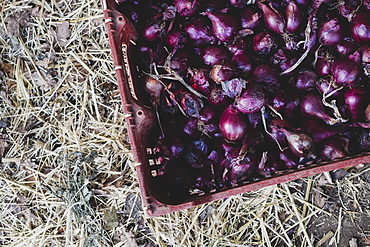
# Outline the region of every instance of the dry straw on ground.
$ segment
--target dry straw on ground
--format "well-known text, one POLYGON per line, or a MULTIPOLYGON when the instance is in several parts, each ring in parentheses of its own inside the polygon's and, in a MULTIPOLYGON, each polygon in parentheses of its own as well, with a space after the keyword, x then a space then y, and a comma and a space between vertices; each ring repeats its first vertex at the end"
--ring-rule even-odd
POLYGON ((370 178, 369 165, 303 179, 267 188, 199 206, 195 208, 155 218, 147 218, 142 214, 138 186, 131 160, 129 142, 126 136, 124 117, 121 110, 120 100, 112 68, 112 60, 104 24, 100 0, 30 0, 26 1, 2 0, 0 4, 0 229, 0 246, 370 246, 370 178))

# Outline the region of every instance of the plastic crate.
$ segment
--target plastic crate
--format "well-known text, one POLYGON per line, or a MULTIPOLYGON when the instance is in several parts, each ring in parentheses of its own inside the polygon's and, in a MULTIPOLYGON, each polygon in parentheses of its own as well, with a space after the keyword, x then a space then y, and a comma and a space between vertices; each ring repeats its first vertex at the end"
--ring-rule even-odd
POLYGON ((311 165, 306 167, 290 171, 283 172, 279 175, 253 182, 248 182, 240 186, 221 191, 217 191, 206 194, 195 194, 181 200, 171 201, 163 197, 155 183, 155 179, 158 165, 155 152, 151 145, 150 133, 156 124, 156 117, 154 112, 140 101, 138 94, 140 90, 135 87, 135 79, 132 75, 133 69, 130 65, 130 48, 133 44, 130 40, 135 39, 136 31, 125 16, 117 10, 118 6, 114 0, 102 0, 105 21, 114 63, 114 68, 117 81, 122 102, 123 111, 126 119, 128 134, 131 146, 144 209, 147 215, 152 217, 172 212, 189 208, 216 200, 225 198, 242 193, 285 182, 334 170, 359 164, 370 162, 370 157, 369 153, 349 157, 341 160, 311 165))

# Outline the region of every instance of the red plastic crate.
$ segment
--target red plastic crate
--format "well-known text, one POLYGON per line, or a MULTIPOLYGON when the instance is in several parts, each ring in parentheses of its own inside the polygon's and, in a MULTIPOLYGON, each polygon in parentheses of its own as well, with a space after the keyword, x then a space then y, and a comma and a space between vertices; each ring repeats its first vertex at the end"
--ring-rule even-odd
POLYGON ((137 95, 138 90, 135 86, 135 79, 131 76, 133 71, 130 65, 130 47, 134 44, 129 40, 134 40, 137 35, 134 28, 125 16, 117 10, 118 6, 114 0, 102 0, 105 21, 114 63, 115 71, 122 103, 123 111, 125 115, 127 124, 128 134, 131 146, 145 213, 152 217, 184 209, 189 208, 216 200, 225 198, 242 193, 285 182, 321 173, 355 165, 370 162, 370 153, 353 156, 334 162, 329 162, 311 165, 291 171, 282 172, 281 174, 254 182, 249 182, 243 185, 225 190, 201 195, 202 194, 194 195, 179 203, 175 202, 167 201, 161 197, 159 191, 155 189, 155 184, 156 162, 154 150, 150 145, 150 131, 156 123, 156 117, 154 112, 140 101, 137 95))

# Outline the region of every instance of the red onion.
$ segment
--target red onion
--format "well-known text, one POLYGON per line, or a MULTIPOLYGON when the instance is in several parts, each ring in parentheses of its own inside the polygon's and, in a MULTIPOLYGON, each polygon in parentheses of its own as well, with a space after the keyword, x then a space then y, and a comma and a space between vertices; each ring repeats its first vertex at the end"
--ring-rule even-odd
POLYGON ((337 88, 334 87, 334 82, 330 80, 332 79, 329 77, 323 77, 318 80, 316 86, 317 84, 317 88, 323 95, 327 95, 331 94, 332 95, 328 98, 331 99, 342 99, 344 91, 344 90, 337 90, 337 88), (336 89, 337 91, 335 91, 336 89))
POLYGON ((244 78, 248 77, 250 74, 252 70, 252 62, 248 55, 244 52, 245 51, 239 50, 235 52, 232 58, 232 62, 233 62, 237 65, 237 69, 241 71, 241 76, 244 78))
POLYGON ((255 68, 253 72, 253 79, 257 81, 258 82, 263 82, 267 84, 272 84, 277 82, 279 78, 279 75, 276 69, 270 64, 261 64, 256 67, 255 68))
POLYGON ((271 33, 267 32, 263 32, 256 34, 256 35, 253 39, 253 49, 256 53, 257 54, 261 56, 267 56, 273 52, 276 48, 277 46, 274 38, 271 33))
POLYGON ((351 22, 351 35, 354 40, 360 43, 364 44, 370 42, 370 15, 369 11, 365 11, 367 12, 358 13, 354 16, 351 22))
POLYGON ((263 3, 257 2, 258 6, 262 10, 265 23, 269 29, 279 34, 283 34, 286 33, 286 24, 284 19, 281 14, 275 9, 268 5, 263 3))
POLYGON ((173 49, 179 47, 180 44, 182 44, 186 43, 186 39, 187 40, 183 33, 179 31, 171 31, 166 37, 164 41, 167 46, 173 49))
POLYGON ((348 111, 352 120, 357 121, 364 121, 365 119, 365 111, 367 106, 368 106, 370 99, 369 95, 369 91, 365 90, 365 88, 361 87, 352 87, 347 90, 344 95, 345 104, 348 106, 348 111))
POLYGON ((156 147, 155 146, 156 153, 163 155, 166 157, 171 158, 175 158, 182 154, 184 151, 184 145, 183 141, 180 138, 172 136, 171 137, 167 137, 160 140, 156 147))
POLYGON ((302 131, 297 131, 299 130, 292 131, 282 128, 281 130, 285 135, 289 145, 289 147, 293 154, 300 157, 306 156, 308 154, 314 149, 314 143, 311 137, 307 134, 302 131))
POLYGON ((344 56, 347 56, 352 53, 357 49, 358 45, 354 42, 348 39, 346 39, 336 45, 337 52, 344 56))
POLYGON ((309 93, 302 98, 301 105, 301 111, 305 116, 313 118, 317 118, 322 120, 326 122, 327 124, 332 125, 333 125, 339 122, 335 119, 329 116, 326 112, 326 110, 322 102, 322 99, 320 95, 312 93, 309 93))
POLYGON ((241 27, 244 29, 253 29, 259 25, 261 21, 262 14, 257 10, 254 8, 248 6, 241 11, 240 15, 241 23, 241 27))
POLYGON ((295 80, 294 81, 294 87, 300 91, 307 92, 315 89, 316 87, 316 83, 318 79, 318 76, 312 71, 308 70, 304 70, 299 72, 295 80))
POLYGON ((215 42, 215 38, 212 34, 211 28, 208 24, 209 20, 205 17, 200 16, 200 17, 190 19, 183 24, 183 29, 193 43, 197 45, 208 44, 212 44, 215 42))
POLYGON ((309 133, 315 143, 321 142, 323 140, 340 133, 344 131, 344 126, 329 126, 322 121, 320 120, 308 119, 310 120, 305 121, 303 124, 302 128, 308 133, 309 133))
POLYGON ((316 64, 316 70, 319 76, 326 76, 331 74, 331 70, 332 64, 333 62, 325 58, 318 58, 316 64))
POLYGON ((289 0, 285 10, 286 20, 286 26, 287 30, 289 33, 293 33, 298 30, 302 23, 302 14, 296 3, 292 0, 289 0))
POLYGON ((238 24, 234 18, 234 17, 228 14, 224 13, 210 12, 206 12, 205 15, 207 15, 210 20, 211 19, 213 32, 215 36, 219 41, 223 42, 227 42, 231 41, 234 36, 235 36, 238 29, 238 24))
POLYGON ((319 31, 319 42, 323 45, 327 46, 331 46, 335 45, 339 43, 343 40, 344 36, 344 32, 342 26, 339 22, 338 18, 334 18, 324 23, 320 26, 319 31))
POLYGON ((358 135, 358 139, 359 147, 360 151, 365 152, 370 151, 370 129, 362 129, 358 135))
POLYGON ((222 114, 220 118, 220 120, 219 127, 221 132, 225 139, 231 142, 235 142, 241 140, 245 134, 247 130, 247 127, 248 123, 245 117, 240 113, 232 106, 228 106, 222 114))
POLYGON ((149 95, 151 97, 152 103, 154 106, 158 106, 160 103, 160 96, 164 89, 164 85, 159 81, 151 77, 147 77, 147 78, 145 81, 145 89, 146 91, 149 95))
POLYGON ((222 65, 218 65, 218 64, 213 66, 210 73, 210 76, 213 80, 214 81, 219 84, 223 81, 226 81, 231 79, 235 77, 235 70, 234 64, 233 64, 229 62, 226 62, 222 65))
POLYGON ((346 152, 343 141, 338 138, 332 137, 323 141, 319 146, 319 151, 323 159, 329 161, 346 157, 348 152, 346 152))
POLYGON ((279 111, 280 110, 284 109, 288 102, 288 98, 286 94, 282 89, 278 88, 274 90, 273 91, 270 95, 269 100, 269 104, 275 109, 279 111))
POLYGON ((332 72, 334 80, 337 86, 342 86, 349 87, 353 85, 356 81, 356 80, 359 75, 360 71, 359 64, 354 61, 347 58, 343 58, 335 61, 332 66, 332 72))
POLYGON ((298 165, 299 160, 298 157, 293 154, 289 149, 285 149, 285 150, 279 152, 280 166, 283 169, 292 169, 297 167, 298 165))
POLYGON ((199 54, 203 63, 210 66, 219 65, 221 64, 228 59, 230 55, 226 48, 222 46, 210 45, 209 46, 203 47, 200 48, 199 54))
POLYGON ((176 8, 179 15, 181 16, 188 17, 192 15, 196 12, 199 5, 200 4, 196 1, 198 0, 174 0, 173 3, 176 8))
POLYGON ((210 121, 214 120, 219 117, 218 110, 216 107, 211 106, 207 106, 203 108, 198 119, 204 123, 210 122, 210 121))
POLYGON ((365 113, 365 120, 368 122, 370 122, 370 103, 369 103, 366 108, 365 113))
POLYGON ((239 157, 239 156, 235 158, 230 161, 230 165, 226 174, 226 177, 231 186, 235 186, 248 178, 254 171, 256 167, 256 159, 254 154, 252 153, 248 153, 242 157, 239 157))
POLYGON ((236 109, 241 112, 244 113, 252 113, 258 111, 266 104, 267 100, 265 92, 261 86, 257 84, 253 83, 249 83, 247 89, 243 92, 241 96, 236 99, 234 103, 236 109))
POLYGON ((215 84, 209 77, 207 72, 206 74, 206 70, 202 69, 198 70, 190 70, 191 77, 190 79, 190 83, 196 91, 200 92, 200 93, 208 95, 212 89, 215 85, 215 84))
POLYGON ((229 0, 230 5, 237 8, 243 8, 245 7, 247 3, 246 0, 229 0))
POLYGON ((200 137, 200 133, 197 128, 198 120, 197 118, 188 117, 181 127, 182 131, 189 137, 192 139, 196 139, 200 137))

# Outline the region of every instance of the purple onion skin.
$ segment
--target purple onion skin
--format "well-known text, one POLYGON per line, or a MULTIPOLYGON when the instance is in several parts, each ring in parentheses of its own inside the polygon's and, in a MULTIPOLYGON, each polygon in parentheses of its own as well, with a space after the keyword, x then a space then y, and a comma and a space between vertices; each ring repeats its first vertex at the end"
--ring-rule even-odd
POLYGON ((335 61, 332 66, 332 72, 334 80, 337 86, 351 87, 356 81, 360 73, 360 67, 358 63, 348 58, 343 58, 335 61))
POLYGON ((301 25, 303 21, 302 18, 302 14, 296 3, 292 0, 289 0, 285 10, 286 22, 286 26, 288 33, 292 33, 291 34, 297 31, 301 25))
POLYGON ((299 157, 303 157, 308 155, 309 153, 313 151, 314 147, 314 143, 311 137, 306 133, 298 130, 292 131, 282 128, 281 130, 285 135, 289 145, 289 147, 293 154, 299 157))
POLYGON ((344 93, 344 97, 345 103, 348 107, 348 111, 352 120, 355 121, 364 121, 365 119, 366 109, 369 103, 369 92, 362 87, 354 87, 347 89, 348 90, 344 93))
POLYGON ((346 157, 347 153, 344 147, 342 140, 338 138, 332 137, 325 140, 321 143, 318 145, 320 154, 323 159, 329 161, 346 157))
POLYGON ((237 52, 241 52, 245 50, 248 44, 247 44, 246 40, 242 37, 236 37, 233 41, 228 44, 227 47, 230 53, 235 54, 237 52))
POLYGON ((213 80, 214 81, 219 84, 221 82, 230 80, 235 77, 236 73, 236 69, 233 63, 229 62, 226 62, 222 65, 216 65, 211 69, 210 76, 213 80))
POLYGON ((247 7, 243 9, 240 14, 241 27, 244 29, 253 29, 257 27, 261 22, 261 20, 262 14, 257 10, 251 7, 247 7))
POLYGON ((322 121, 320 120, 313 119, 309 119, 303 123, 302 128, 308 133, 309 133, 315 143, 318 143, 328 138, 338 134, 344 131, 345 128, 342 126, 329 126, 322 121))
POLYGON ((226 48, 222 46, 210 45, 209 46, 203 47, 200 48, 199 53, 202 62, 206 65, 212 66, 217 65, 221 65, 225 61, 229 59, 230 55, 230 54, 226 48))
POLYGON ((253 49, 257 55, 264 57, 268 56, 274 52, 277 46, 275 39, 271 33, 267 32, 263 32, 256 34, 255 37, 254 36, 252 44, 253 44, 253 49))
POLYGON ((208 95, 208 103, 214 106, 223 106, 229 103, 231 99, 226 95, 221 87, 221 86, 218 86, 218 85, 213 88, 212 89, 208 95))
POLYGON ((318 79, 318 76, 313 71, 307 70, 303 70, 305 71, 300 71, 297 76, 294 84, 296 89, 299 91, 304 92, 306 92, 314 90, 316 87, 316 83, 318 79))
POLYGON ((361 13, 357 13, 353 18, 351 22, 351 35, 353 39, 359 43, 363 44, 368 43, 370 42, 370 15, 369 11, 366 11, 361 13))
POLYGON ((240 70, 241 74, 240 72, 241 77, 246 78, 251 74, 252 70, 252 62, 248 55, 247 56, 246 52, 240 50, 236 52, 235 52, 232 58, 232 62, 233 62, 237 65, 237 69, 240 70))
POLYGON ((228 106, 222 114, 220 118, 220 120, 219 127, 222 134, 227 141, 231 142, 235 142, 241 140, 247 131, 248 125, 247 119, 239 112, 231 106, 228 106))
POLYGON ((179 47, 180 44, 182 44, 186 43, 187 40, 186 37, 184 37, 183 33, 179 31, 171 31, 166 37, 164 41, 167 47, 173 49, 179 47))
POLYGON ((298 95, 294 93, 290 93, 292 94, 288 94, 288 98, 287 103, 284 109, 282 109, 282 111, 283 115, 292 121, 294 121, 294 122, 298 119, 299 119, 298 115, 300 107, 300 99, 298 95))
POLYGON ((362 129, 358 135, 357 141, 359 144, 359 148, 361 152, 366 152, 370 151, 370 129, 362 129))
POLYGON ((212 89, 215 85, 215 84, 209 77, 205 70, 198 70, 194 72, 190 79, 190 83, 194 89, 203 94, 208 95, 212 89))
POLYGON ((333 118, 329 116, 326 112, 326 110, 322 102, 322 99, 320 95, 313 93, 309 93, 302 98, 301 102, 301 106, 300 108, 303 115, 309 118, 313 118, 320 119, 326 122, 327 124, 332 125, 336 123, 333 118))
POLYGON ((320 44, 327 46, 331 46, 336 45, 342 41, 344 37, 344 32, 342 26, 337 18, 333 18, 333 19, 323 23, 319 29, 319 40, 320 44))
POLYGON ((261 86, 257 84, 250 83, 247 88, 242 94, 242 95, 235 100, 234 105, 237 110, 242 113, 251 113, 259 111, 267 102, 267 97, 265 92, 261 86))
POLYGON ((207 123, 213 120, 217 120, 215 119, 219 117, 219 112, 218 108, 211 106, 207 106, 203 108, 198 119, 204 123, 207 123))
POLYGON ((262 3, 258 2, 258 5, 261 10, 262 10, 264 19, 266 25, 270 30, 279 34, 283 34, 286 33, 286 24, 284 19, 280 13, 276 11, 273 10, 269 5, 262 3))
POLYGON ((224 42, 228 42, 232 40, 236 34, 238 30, 238 24, 234 17, 228 14, 224 13, 210 12, 206 12, 205 15, 207 15, 210 20, 211 20, 212 24, 212 28, 214 35, 219 41, 224 42))
POLYGON ((174 0, 173 3, 176 8, 179 15, 184 17, 188 17, 194 14, 199 6, 199 4, 197 0, 174 0))
POLYGON ((272 147, 269 145, 273 145, 271 146, 275 145, 273 144, 268 145, 270 146, 269 150, 267 152, 266 157, 261 157, 261 158, 258 165, 258 173, 263 176, 267 178, 273 176, 279 168, 280 164, 279 159, 276 148, 270 148, 272 147))
POLYGON ((200 17, 192 18, 185 22, 183 26, 183 29, 188 36, 191 42, 196 45, 211 44, 215 43, 216 40, 212 33, 210 25, 208 25, 209 20, 205 17, 200 17))
POLYGON ((200 112, 204 106, 204 104, 202 100, 192 93, 187 92, 182 95, 180 104, 182 108, 187 115, 187 116, 194 117, 199 117, 200 113, 200 112))

